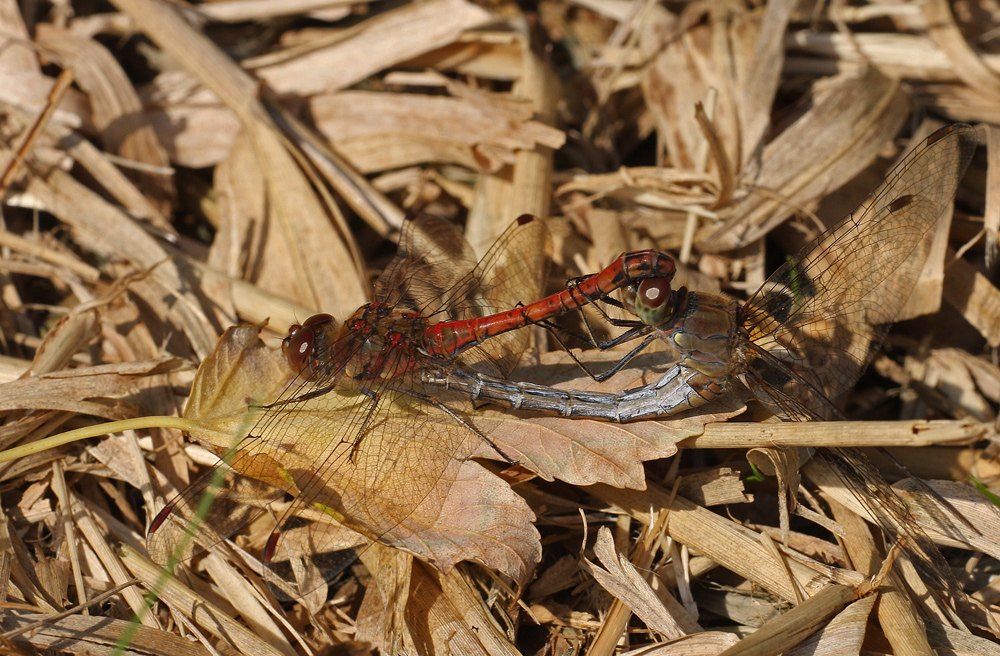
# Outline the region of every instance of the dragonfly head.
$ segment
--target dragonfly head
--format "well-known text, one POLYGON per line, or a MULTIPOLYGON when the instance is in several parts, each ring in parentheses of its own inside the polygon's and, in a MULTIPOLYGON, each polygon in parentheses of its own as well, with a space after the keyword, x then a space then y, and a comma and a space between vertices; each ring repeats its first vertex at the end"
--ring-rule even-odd
POLYGON ((316 358, 316 347, 317 337, 331 324, 335 324, 335 320, 330 314, 318 314, 310 317, 301 324, 296 324, 290 327, 288 336, 283 340, 283 352, 291 368, 297 373, 305 375, 313 369, 316 358))
POLYGON ((626 308, 637 316, 644 324, 652 326, 659 326, 665 323, 675 313, 677 302, 677 293, 671 290, 670 279, 663 277, 645 278, 623 288, 623 302, 626 308))

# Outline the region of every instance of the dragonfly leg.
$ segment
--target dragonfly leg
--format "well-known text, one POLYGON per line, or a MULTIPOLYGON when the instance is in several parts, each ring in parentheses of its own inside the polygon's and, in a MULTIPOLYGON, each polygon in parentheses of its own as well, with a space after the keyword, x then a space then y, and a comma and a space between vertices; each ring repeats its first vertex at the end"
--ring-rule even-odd
POLYGON ((322 396, 332 391, 337 387, 337 383, 331 383, 331 384, 320 387, 309 392, 286 399, 283 399, 270 404, 262 405, 251 405, 247 407, 252 410, 267 410, 308 400, 322 396))
MULTIPOLYGON (((624 304, 606 295, 592 295, 581 291, 582 294, 607 323, 616 327, 627 328, 625 332, 610 339, 601 341, 597 338, 587 317, 583 314, 583 320, 588 335, 585 337, 571 330, 558 326, 546 320, 537 322, 549 331, 560 345, 589 377, 598 382, 604 382, 618 372, 647 347, 656 338, 650 335, 608 370, 595 375, 584 363, 582 363, 562 339, 560 333, 568 335, 581 341, 586 342, 601 350, 607 350, 626 342, 648 334, 654 327, 636 319, 620 319, 612 317, 602 308, 598 301, 622 309, 627 309, 624 304)), ((582 278, 569 280, 567 288, 575 288, 582 278)))
POLYGON ((369 408, 365 414, 364 420, 356 433, 351 446, 351 451, 348 457, 348 461, 353 464, 362 440, 367 431, 370 424, 377 411, 380 400, 380 395, 376 392, 363 387, 358 387, 358 391, 365 396, 369 398, 371 402, 369 408))
MULTIPOLYGON (((566 352, 574 361, 589 377, 597 382, 603 382, 615 374, 644 349, 656 336, 649 335, 642 343, 627 354, 610 369, 600 373, 593 373, 586 364, 581 361, 559 335, 560 332, 565 332, 582 341, 586 341, 581 336, 546 322, 540 323, 547 329, 566 352)), ((593 342, 597 348, 604 350, 633 339, 650 332, 651 328, 641 323, 613 339, 606 342, 593 342)))

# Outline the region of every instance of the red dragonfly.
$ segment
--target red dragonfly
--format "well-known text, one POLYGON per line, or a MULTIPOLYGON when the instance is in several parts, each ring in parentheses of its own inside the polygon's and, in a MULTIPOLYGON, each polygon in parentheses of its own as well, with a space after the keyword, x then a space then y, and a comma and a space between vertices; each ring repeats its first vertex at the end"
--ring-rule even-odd
MULTIPOLYGON (((975 130, 962 124, 941 128, 907 156, 859 208, 787 261, 743 304, 721 296, 671 288, 671 276, 645 276, 641 265, 652 260, 646 256, 629 273, 634 280, 626 285, 625 304, 639 319, 627 336, 650 333, 611 373, 653 339, 664 340, 679 357, 678 363, 654 384, 613 393, 568 390, 472 375, 456 369, 440 371, 439 386, 508 407, 619 421, 669 416, 702 405, 723 394, 746 389, 783 419, 799 420, 843 419, 835 401, 852 387, 869 364, 911 294, 928 255, 930 233, 951 202, 976 146, 975 130)), ((832 465, 891 535, 904 531, 913 521, 904 505, 860 452, 853 449, 822 450, 832 465)), ((926 569, 947 579, 947 568, 925 536, 922 540, 926 569)))
MULTIPOLYGON (((342 323, 321 313, 292 328, 283 346, 294 377, 277 400, 265 406, 250 406, 250 432, 235 444, 211 444, 238 476, 229 476, 218 490, 209 474, 177 496, 152 521, 148 536, 149 552, 164 561, 187 532, 194 505, 210 490, 216 498, 195 536, 196 551, 222 540, 262 513, 268 501, 285 501, 263 553, 265 562, 273 559, 282 533, 311 514, 331 516, 370 539, 380 539, 443 564, 465 558, 449 549, 458 537, 427 534, 449 485, 460 479, 463 462, 489 438, 476 429, 468 411, 439 401, 440 389, 429 393, 421 377, 424 369, 459 366, 474 372, 503 377, 515 366, 530 336, 524 331, 508 330, 485 343, 468 345, 460 359, 438 357, 424 349, 423 335, 436 325, 487 316, 540 297, 551 245, 546 225, 530 216, 518 218, 477 265, 473 251, 457 227, 442 219, 415 215, 405 223, 398 254, 375 283, 375 298, 342 323), (261 481, 275 490, 259 503, 261 481)), ((523 508, 522 527, 533 519, 527 505, 507 489, 523 508)), ((324 546, 311 543, 300 550, 305 553, 324 546)), ((507 458, 495 445, 498 459, 507 458)))

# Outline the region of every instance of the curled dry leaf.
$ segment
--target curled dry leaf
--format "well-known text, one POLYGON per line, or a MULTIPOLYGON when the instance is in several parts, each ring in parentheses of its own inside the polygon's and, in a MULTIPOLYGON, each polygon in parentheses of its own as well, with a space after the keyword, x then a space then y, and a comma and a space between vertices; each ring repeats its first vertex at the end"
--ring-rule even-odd
POLYGON ((584 566, 605 589, 627 606, 630 610, 643 619, 648 627, 669 639, 675 639, 687 634, 700 632, 701 628, 694 619, 678 608, 679 604, 671 596, 666 602, 658 597, 656 592, 637 567, 615 548, 610 530, 606 527, 600 527, 594 551, 603 568, 588 560, 584 560, 584 566))
POLYGON ((471 168, 495 172, 506 164, 513 164, 518 150, 532 150, 536 144, 557 149, 565 143, 565 136, 561 131, 533 120, 531 103, 517 104, 486 96, 457 98, 412 94, 390 94, 360 91, 346 91, 335 94, 315 97, 309 106, 320 131, 329 138, 343 155, 363 172, 388 170, 427 161, 455 161, 471 168))
POLYGON ((137 416, 137 406, 121 398, 138 392, 141 378, 174 371, 185 363, 181 358, 164 358, 159 360, 94 366, 61 371, 30 377, 0 385, 0 413, 15 410, 60 410, 82 414, 89 414, 114 420, 137 416))
POLYGON ((382 69, 454 42, 463 31, 488 22, 491 16, 485 9, 464 0, 433 0, 429 2, 406 5, 378 16, 345 38, 342 33, 334 33, 326 43, 311 43, 307 51, 295 56, 285 56, 282 61, 268 62, 266 58, 252 63, 262 65, 256 72, 277 93, 308 95, 343 88, 362 80, 382 69))

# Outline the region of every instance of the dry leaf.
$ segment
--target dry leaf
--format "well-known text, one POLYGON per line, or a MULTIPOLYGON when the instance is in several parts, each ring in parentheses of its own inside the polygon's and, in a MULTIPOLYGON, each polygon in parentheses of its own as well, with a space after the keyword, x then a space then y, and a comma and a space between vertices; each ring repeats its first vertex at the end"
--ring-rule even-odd
MULTIPOLYGON (((477 560, 522 582, 539 557, 538 535, 530 523, 534 517, 522 500, 501 480, 470 458, 480 439, 450 417, 422 412, 418 406, 396 399, 388 402, 406 404, 383 416, 358 438, 331 443, 330 436, 342 435, 364 417, 369 398, 363 394, 336 390, 288 407, 267 411, 258 405, 275 398, 294 376, 279 353, 266 349, 256 337, 259 327, 230 328, 200 370, 185 417, 200 423, 191 435, 221 456, 236 446, 230 465, 242 475, 296 495, 305 493, 307 503, 326 509, 343 524, 363 534, 417 554, 446 571, 462 560, 477 560), (265 422, 281 422, 281 431, 255 434, 269 426, 265 422), (413 434, 417 425, 424 436, 413 434)), ((226 503, 236 503, 238 490, 219 502, 206 523, 221 538, 236 527, 225 516, 235 516, 226 503)), ((169 554, 185 526, 171 522, 169 531, 151 533, 151 551, 158 560, 169 554)))

